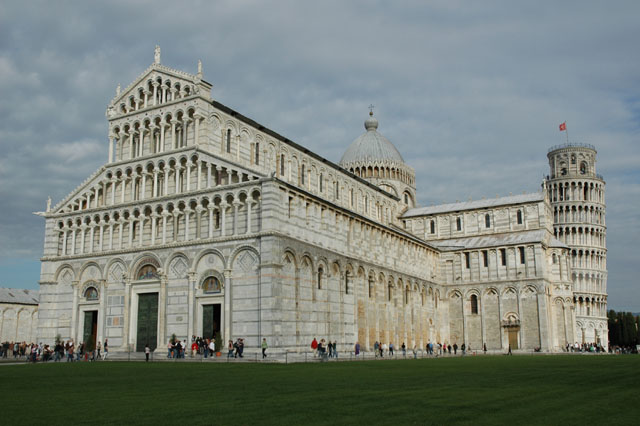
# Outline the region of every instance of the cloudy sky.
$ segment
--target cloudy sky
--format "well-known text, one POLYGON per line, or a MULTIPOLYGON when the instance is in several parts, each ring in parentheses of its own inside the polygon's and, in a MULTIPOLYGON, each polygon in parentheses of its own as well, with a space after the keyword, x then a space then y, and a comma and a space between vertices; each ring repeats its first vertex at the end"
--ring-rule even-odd
POLYGON ((205 78, 213 84, 213 98, 337 163, 349 143, 362 133, 368 105, 374 103, 380 132, 392 141, 416 172, 421 205, 537 191, 547 169, 547 148, 565 142, 565 134, 558 131, 558 124, 567 121, 570 141, 594 144, 598 151, 598 170, 607 180, 607 224, 609 308, 640 311, 640 288, 637 271, 640 216, 640 49, 640 1, 542 1, 532 2, 494 1, 320 1, 197 1, 193 2, 115 1, 99 6, 83 1, 2 1, 0 5, 0 287, 37 288, 43 237, 43 220, 31 213, 45 208, 47 196, 57 203, 107 160, 107 124, 104 112, 119 83, 125 87, 152 63, 154 45, 161 45, 163 65, 195 73, 198 59, 203 61, 205 78))

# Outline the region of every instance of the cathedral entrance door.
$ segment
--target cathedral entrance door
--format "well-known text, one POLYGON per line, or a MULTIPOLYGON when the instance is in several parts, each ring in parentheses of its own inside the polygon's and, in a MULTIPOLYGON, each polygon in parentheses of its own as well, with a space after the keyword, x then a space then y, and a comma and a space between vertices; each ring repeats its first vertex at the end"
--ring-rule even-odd
POLYGON ((519 330, 516 328, 509 328, 508 331, 508 336, 509 344, 512 350, 518 349, 518 334, 519 330))
POLYGON ((96 345, 97 331, 97 323, 98 311, 84 311, 84 320, 83 341, 85 345, 85 349, 89 351, 94 350, 96 345))
POLYGON ((149 344, 151 351, 155 350, 157 346, 158 307, 158 293, 144 293, 139 294, 138 307, 137 333, 136 344, 136 351, 143 352, 146 344, 149 344))
MULTIPOLYGON (((217 334, 220 333, 221 313, 221 304, 210 304, 208 305, 203 305, 203 321, 202 325, 203 335, 202 337, 206 339, 214 339, 217 334)), ((216 350, 220 350, 220 348, 216 348, 216 350)))

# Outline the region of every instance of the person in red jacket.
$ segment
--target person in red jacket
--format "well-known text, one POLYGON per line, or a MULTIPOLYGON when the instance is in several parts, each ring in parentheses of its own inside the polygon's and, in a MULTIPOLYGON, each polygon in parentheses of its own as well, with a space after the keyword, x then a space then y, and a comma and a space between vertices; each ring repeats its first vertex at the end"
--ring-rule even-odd
POLYGON ((315 337, 314 338, 311 344, 311 347, 314 352, 314 356, 317 355, 318 343, 315 337))

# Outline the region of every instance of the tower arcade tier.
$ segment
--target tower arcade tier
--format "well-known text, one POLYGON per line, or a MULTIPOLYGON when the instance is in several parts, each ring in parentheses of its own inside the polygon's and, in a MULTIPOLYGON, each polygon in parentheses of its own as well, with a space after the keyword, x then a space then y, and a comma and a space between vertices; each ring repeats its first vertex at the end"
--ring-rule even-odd
POLYGON ((605 205, 605 183, 601 175, 596 173, 596 149, 593 145, 573 143, 552 147, 547 154, 551 171, 545 182, 554 213, 554 231, 556 238, 568 245, 571 249, 573 290, 576 309, 576 335, 579 343, 600 343, 606 346, 608 338, 607 327, 607 285, 605 205))

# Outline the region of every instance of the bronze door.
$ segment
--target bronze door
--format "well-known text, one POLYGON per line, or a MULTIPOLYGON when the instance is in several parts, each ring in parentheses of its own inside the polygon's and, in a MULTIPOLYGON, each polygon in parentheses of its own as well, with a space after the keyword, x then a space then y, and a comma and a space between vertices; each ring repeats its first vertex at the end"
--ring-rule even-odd
POLYGON ((158 297, 158 293, 145 293, 139 295, 138 308, 137 336, 136 343, 136 351, 143 352, 147 343, 152 351, 156 349, 157 345, 158 297))

